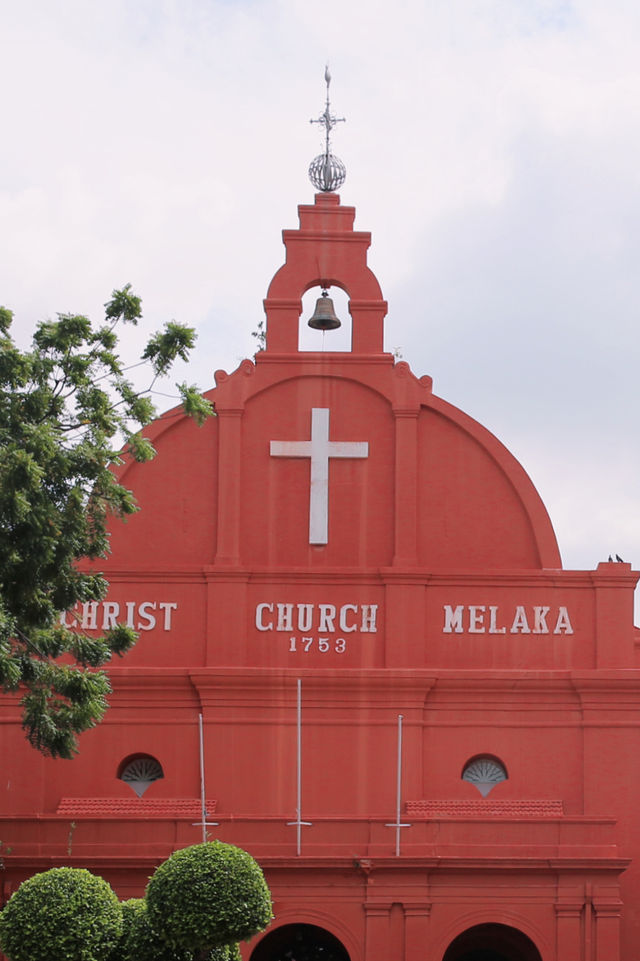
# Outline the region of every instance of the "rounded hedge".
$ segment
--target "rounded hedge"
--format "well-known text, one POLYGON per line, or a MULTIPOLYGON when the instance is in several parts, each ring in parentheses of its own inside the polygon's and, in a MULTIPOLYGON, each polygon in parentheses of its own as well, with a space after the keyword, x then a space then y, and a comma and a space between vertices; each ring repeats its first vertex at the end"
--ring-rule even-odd
POLYGON ((107 961, 192 961, 193 956, 189 951, 173 947, 158 936, 149 923, 146 902, 139 897, 122 902, 123 930, 121 940, 107 961))
POLYGON ((272 917, 271 897, 260 867, 248 853, 232 845, 216 841, 192 846, 178 851, 158 867, 148 884, 146 894, 149 921, 153 929, 170 944, 199 954, 217 946, 228 945, 247 939, 265 928, 272 917))
POLYGON ((212 948, 206 956, 206 961, 242 961, 242 960, 237 943, 228 945, 224 944, 212 948))
POLYGON ((62 867, 52 869, 34 876, 24 882, 12 896, 0 915, 0 947, 11 961, 106 961, 121 937, 123 925, 121 904, 107 882, 84 869, 62 867))

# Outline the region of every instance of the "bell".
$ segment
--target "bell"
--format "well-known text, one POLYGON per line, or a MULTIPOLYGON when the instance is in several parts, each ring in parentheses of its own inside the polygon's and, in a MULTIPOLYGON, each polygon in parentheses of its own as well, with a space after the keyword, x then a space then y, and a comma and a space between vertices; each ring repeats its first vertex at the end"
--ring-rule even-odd
POLYGON ((329 298, 327 290, 323 290, 321 297, 317 299, 315 310, 308 322, 308 326, 314 329, 325 331, 339 328, 342 322, 336 316, 332 299, 329 298))

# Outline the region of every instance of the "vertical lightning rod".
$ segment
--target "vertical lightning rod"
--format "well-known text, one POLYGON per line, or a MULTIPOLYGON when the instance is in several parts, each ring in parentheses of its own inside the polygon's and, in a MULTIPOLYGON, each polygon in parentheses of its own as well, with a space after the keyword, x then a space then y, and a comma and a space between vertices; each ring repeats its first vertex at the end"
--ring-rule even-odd
POLYGON ((208 839, 207 830, 207 826, 218 826, 218 822, 207 822, 205 783, 204 754, 204 743, 203 716, 201 712, 199 715, 199 751, 200 773, 201 811, 201 821, 193 823, 193 826, 201 826, 202 830, 202 842, 206 843, 208 839))
POLYGON ((301 679, 297 679, 297 684, 297 804, 296 808, 297 834, 297 855, 299 856, 301 852, 301 822, 302 800, 301 794, 302 788, 302 704, 302 694, 301 679))
POLYGON ((301 853, 301 830, 302 826, 311 826, 311 822, 302 821, 302 684, 301 679, 297 679, 297 736, 296 759, 296 821, 286 823, 291 826, 296 826, 296 851, 298 857, 301 853))
POLYGON ((402 725, 403 719, 403 715, 398 715, 397 752, 397 780, 396 803, 396 856, 400 855, 400 826, 401 804, 402 768, 402 742, 403 730, 402 725))
POLYGON ((398 715, 397 752, 396 779, 396 817, 395 822, 389 823, 386 826, 395 828, 396 832, 395 856, 400 856, 400 839, 401 829, 412 825, 408 823, 402 823, 400 819, 401 815, 402 797, 402 754, 403 732, 403 715, 398 715))
POLYGON ((202 839, 203 843, 207 841, 206 820, 206 807, 205 784, 204 759, 204 744, 203 721, 203 716, 201 712, 199 715, 199 740, 200 762, 201 802, 201 811, 202 839))

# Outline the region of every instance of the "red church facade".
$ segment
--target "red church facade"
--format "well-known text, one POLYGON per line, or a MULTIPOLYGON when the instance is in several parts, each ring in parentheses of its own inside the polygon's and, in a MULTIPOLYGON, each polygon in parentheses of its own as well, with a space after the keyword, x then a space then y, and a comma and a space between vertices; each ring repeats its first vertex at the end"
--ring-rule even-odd
POLYGON ((419 377, 382 348, 386 303, 366 260, 371 235, 353 229, 355 211, 330 192, 299 208, 300 228, 283 232, 287 258, 267 291, 267 347, 230 374, 218 370, 210 398, 218 415, 199 428, 177 411, 167 412, 148 431, 159 453, 151 465, 124 464, 121 475, 142 506, 139 515, 112 528, 108 599, 78 612, 87 631, 124 619, 141 632, 137 648, 111 670, 114 693, 105 723, 83 737, 81 755, 71 763, 41 759, 23 740, 16 701, 5 699, 0 720, 4 776, 1 791, 3 899, 26 877, 57 864, 85 865, 108 879, 122 898, 141 895, 151 870, 174 850, 201 840, 199 716, 202 720, 208 834, 248 849, 261 862, 273 893, 275 920, 242 954, 256 961, 312 957, 349 961, 634 961, 640 951, 640 633, 632 626, 636 574, 625 563, 601 563, 595 571, 564 571, 548 513, 525 471, 492 434, 434 394, 430 377, 419 377), (311 287, 337 287, 349 294, 352 350, 316 352, 297 348, 302 294, 311 287))

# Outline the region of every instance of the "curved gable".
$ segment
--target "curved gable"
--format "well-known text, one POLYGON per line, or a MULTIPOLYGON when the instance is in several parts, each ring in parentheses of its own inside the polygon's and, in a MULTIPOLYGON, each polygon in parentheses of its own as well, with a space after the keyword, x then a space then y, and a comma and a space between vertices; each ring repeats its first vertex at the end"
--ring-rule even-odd
POLYGON ((420 496, 418 510, 419 543, 418 556, 420 565, 436 570, 523 569, 561 568, 561 561, 554 532, 546 510, 534 486, 520 464, 492 434, 471 418, 435 396, 429 406, 422 408, 419 419, 418 466, 420 496))

